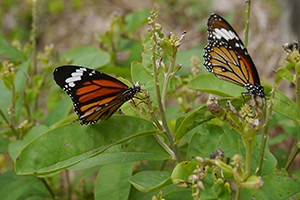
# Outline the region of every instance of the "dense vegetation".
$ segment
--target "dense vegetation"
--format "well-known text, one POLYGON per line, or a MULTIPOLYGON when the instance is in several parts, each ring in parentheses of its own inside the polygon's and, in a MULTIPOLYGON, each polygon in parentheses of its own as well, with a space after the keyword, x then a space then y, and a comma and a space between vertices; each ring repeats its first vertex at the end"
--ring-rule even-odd
MULTIPOLYGON (((180 34, 164 35, 158 10, 145 9, 127 13, 124 17, 113 13, 108 31, 99 35, 97 46, 87 45, 69 49, 66 53, 59 53, 55 46, 46 44, 41 51, 38 36, 41 31, 37 24, 42 18, 37 13, 38 0, 28 4, 32 10, 27 18, 31 23, 30 30, 26 32, 25 24, 21 24, 18 30, 11 31, 9 35, 0 37, 1 74, 0 85, 0 199, 171 199, 292 199, 300 198, 299 164, 295 160, 300 148, 299 138, 300 110, 299 88, 300 78, 300 56, 296 44, 290 49, 286 47, 287 55, 272 84, 263 83, 267 101, 257 100, 256 105, 251 105, 252 99, 249 95, 243 96, 244 88, 218 79, 203 68, 202 57, 205 40, 195 46, 181 50, 189 36, 189 32, 180 34), (131 102, 123 104, 121 113, 116 113, 106 121, 98 121, 95 125, 81 126, 78 122, 70 123, 78 118, 72 109, 72 102, 62 89, 55 84, 52 73, 56 66, 67 64, 83 66, 114 75, 130 86, 139 81, 143 91, 131 102), (295 101, 274 86, 284 80, 295 86, 295 101), (273 128, 280 129, 280 134, 270 139, 269 135, 273 128), (292 141, 289 150, 281 147, 287 140, 292 141), (208 94, 221 97, 217 98, 208 94)), ((59 13, 63 11, 63 2, 59 0, 48 2, 48 12, 59 13)), ((80 10, 83 1, 71 1, 73 6, 80 10)), ((199 1, 196 5, 208 8, 210 3, 199 1)), ((210 12, 192 16, 207 18, 210 12)), ((198 26, 205 34, 206 24, 202 24, 198 26)), ((3 8, 16 5, 6 3, 3 8)), ((189 6, 191 12, 196 13, 193 6, 189 6)), ((177 8, 174 3, 169 5, 173 8, 177 8)), ((246 14, 241 17, 246 21, 246 14)))

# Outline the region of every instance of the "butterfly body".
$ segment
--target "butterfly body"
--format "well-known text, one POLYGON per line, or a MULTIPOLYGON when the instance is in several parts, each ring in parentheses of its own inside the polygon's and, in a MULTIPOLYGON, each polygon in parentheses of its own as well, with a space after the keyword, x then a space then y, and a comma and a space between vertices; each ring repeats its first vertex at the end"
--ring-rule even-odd
POLYGON ((209 72, 213 73, 220 79, 228 81, 241 86, 248 90, 247 91, 246 94, 257 95, 261 97, 261 98, 265 98, 264 88, 261 86, 259 76, 255 66, 247 50, 238 35, 235 31, 225 19, 216 14, 212 14, 209 18, 207 23, 208 31, 208 43, 204 49, 204 65, 209 72))
POLYGON ((67 65, 56 68, 53 73, 54 79, 59 86, 67 93, 73 102, 75 113, 79 116, 79 120, 81 120, 81 124, 92 124, 96 122, 100 119, 102 120, 106 120, 127 101, 131 99, 138 93, 141 91, 141 88, 137 85, 132 88, 111 76, 95 70, 83 67, 67 65))

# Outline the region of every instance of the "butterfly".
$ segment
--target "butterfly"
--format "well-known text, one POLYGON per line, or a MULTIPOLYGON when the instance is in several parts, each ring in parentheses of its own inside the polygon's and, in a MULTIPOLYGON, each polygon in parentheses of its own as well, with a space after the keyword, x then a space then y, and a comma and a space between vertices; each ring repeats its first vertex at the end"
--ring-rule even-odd
POLYGON ((264 88, 261 86, 259 76, 255 66, 243 43, 235 31, 228 22, 217 14, 212 14, 209 18, 207 23, 208 35, 208 44, 205 46, 203 55, 204 59, 204 65, 209 72, 213 73, 220 79, 228 81, 243 87, 248 90, 243 94, 250 94, 253 96, 258 96, 262 98, 265 98, 264 88))
POLYGON ((77 66, 65 65, 67 66, 61 66, 56 68, 53 72, 54 79, 59 86, 67 93, 73 102, 74 109, 79 118, 76 120, 81 120, 81 125, 83 124, 87 125, 96 123, 99 119, 106 120, 127 101, 133 98, 137 93, 141 92, 141 87, 137 84, 132 88, 113 77, 95 70, 83 67, 77 66))

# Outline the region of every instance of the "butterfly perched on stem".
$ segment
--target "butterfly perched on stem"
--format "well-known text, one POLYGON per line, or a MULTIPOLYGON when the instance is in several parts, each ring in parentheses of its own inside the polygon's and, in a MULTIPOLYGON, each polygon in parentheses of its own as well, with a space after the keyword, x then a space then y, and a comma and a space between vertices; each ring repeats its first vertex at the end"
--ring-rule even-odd
POLYGON ((106 120, 127 101, 131 99, 138 93, 142 90, 139 85, 135 85, 133 88, 129 87, 125 84, 113 77, 95 70, 83 67, 67 65, 68 66, 61 66, 55 69, 53 73, 54 79, 59 86, 68 94, 73 102, 75 113, 79 116, 78 120, 81 120, 81 125, 84 124, 86 125, 96 123, 99 119, 106 120))
POLYGON ((207 23, 208 33, 208 43, 204 49, 204 65, 208 71, 213 73, 220 79, 225 80, 244 87, 248 91, 244 94, 250 94, 253 96, 258 96, 262 98, 265 98, 264 88, 261 86, 259 76, 255 66, 243 43, 235 31, 225 19, 216 14, 212 14, 209 18, 207 23))

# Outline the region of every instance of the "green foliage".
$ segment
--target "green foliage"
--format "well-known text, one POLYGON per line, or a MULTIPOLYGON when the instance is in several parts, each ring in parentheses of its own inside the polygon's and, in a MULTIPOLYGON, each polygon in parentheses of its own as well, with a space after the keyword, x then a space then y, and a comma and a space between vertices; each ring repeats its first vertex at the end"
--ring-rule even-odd
MULTIPOLYGON (((16 41, 12 44, 0 36, 1 75, 0 84, 0 198, 5 199, 65 199, 73 197, 80 199, 158 199, 172 200, 177 199, 234 199, 245 199, 249 197, 259 199, 278 199, 299 198, 300 176, 299 169, 291 174, 290 169, 299 150, 300 99, 299 95, 300 75, 300 59, 299 50, 288 51, 287 64, 278 70, 274 82, 288 81, 296 85, 296 103, 281 91, 263 83, 267 101, 260 102, 257 98, 253 107, 249 107, 247 103, 253 99, 248 96, 241 96, 245 88, 220 80, 200 67, 203 44, 195 48, 179 51, 186 35, 185 31, 180 37, 173 33, 167 38, 162 33, 162 25, 158 24, 157 14, 147 9, 129 13, 123 17, 112 14, 109 30, 98 37, 99 48, 92 46, 83 46, 71 49, 63 54, 56 55, 54 45, 45 46, 44 51, 36 51, 35 35, 37 30, 32 27, 30 42, 21 44, 16 41), (133 99, 136 103, 126 103, 121 107, 125 116, 116 113, 106 121, 99 121, 95 124, 85 126, 73 121, 78 118, 72 111, 72 101, 54 82, 52 72, 59 65, 80 65, 124 78, 118 78, 130 86, 139 81, 143 92, 133 99), (277 146, 290 138, 298 142, 288 150, 277 146), (283 133, 271 138, 266 137, 271 128, 278 128, 283 133), (210 96, 207 103, 200 99, 205 92, 224 97, 218 98, 210 96), (264 114, 266 123, 262 135, 257 134, 263 125, 262 118, 264 114), (125 59, 119 59, 119 53, 127 55, 125 59), (293 150, 292 156, 288 156, 289 150, 293 150)), ((64 13, 65 7, 63 1, 57 0, 49 2, 46 11, 52 14, 64 13)), ((195 6, 186 7, 187 12, 199 17, 205 17, 195 6)), ((81 8, 85 1, 71 0, 71 6, 77 9, 81 8)), ((184 18, 173 16, 179 21, 185 22, 184 18)), ((199 22, 198 28, 202 30, 205 25, 199 22)), ((203 3, 205 8, 210 8, 210 3, 203 3)), ((177 9, 178 2, 174 2, 173 8, 177 9)), ((6 2, 3 7, 13 6, 6 2)), ((32 17, 40 18, 32 12, 32 17)))

